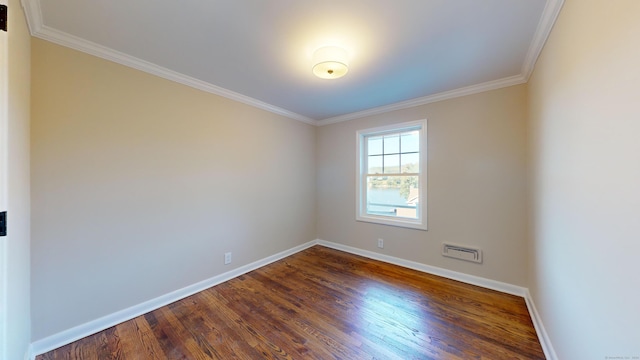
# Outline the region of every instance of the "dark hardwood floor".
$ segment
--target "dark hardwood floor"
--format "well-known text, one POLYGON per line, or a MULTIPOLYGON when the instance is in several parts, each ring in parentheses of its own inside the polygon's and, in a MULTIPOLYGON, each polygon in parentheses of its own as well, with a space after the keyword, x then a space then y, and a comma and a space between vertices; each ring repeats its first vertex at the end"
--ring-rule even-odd
POLYGON ((106 330, 39 356, 37 360, 62 359, 545 359, 523 298, 462 283, 319 246, 306 250, 106 330))

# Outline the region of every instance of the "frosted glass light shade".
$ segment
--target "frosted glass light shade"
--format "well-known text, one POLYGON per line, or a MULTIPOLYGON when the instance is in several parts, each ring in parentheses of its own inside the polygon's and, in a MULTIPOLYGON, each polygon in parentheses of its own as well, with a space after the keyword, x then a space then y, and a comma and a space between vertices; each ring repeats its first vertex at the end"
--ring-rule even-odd
POLYGON ((348 71, 347 58, 347 54, 345 50, 341 48, 332 46, 325 47, 322 47, 315 51, 313 58, 314 61, 313 72, 317 77, 324 79, 336 79, 345 75, 348 71))

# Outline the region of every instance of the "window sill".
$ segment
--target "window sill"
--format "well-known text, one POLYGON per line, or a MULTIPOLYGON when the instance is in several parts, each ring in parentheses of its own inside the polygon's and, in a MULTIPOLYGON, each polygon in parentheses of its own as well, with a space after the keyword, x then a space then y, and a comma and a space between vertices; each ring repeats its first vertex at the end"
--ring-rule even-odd
POLYGON ((427 225, 416 221, 397 219, 390 219, 381 217, 369 216, 357 216, 355 221, 365 222, 398 227, 427 231, 427 225))

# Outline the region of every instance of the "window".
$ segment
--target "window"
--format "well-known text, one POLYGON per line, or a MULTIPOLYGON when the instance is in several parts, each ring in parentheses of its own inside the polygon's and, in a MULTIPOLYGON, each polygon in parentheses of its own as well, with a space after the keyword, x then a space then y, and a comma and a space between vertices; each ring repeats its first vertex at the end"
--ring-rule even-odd
POLYGON ((357 131, 357 191, 356 220, 426 230, 426 120, 418 121, 371 129, 357 131))

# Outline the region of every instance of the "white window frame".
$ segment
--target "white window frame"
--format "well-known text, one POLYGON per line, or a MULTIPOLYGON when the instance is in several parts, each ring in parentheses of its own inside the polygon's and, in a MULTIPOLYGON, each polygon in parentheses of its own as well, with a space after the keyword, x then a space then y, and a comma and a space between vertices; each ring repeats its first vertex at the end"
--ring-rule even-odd
POLYGON ((356 220, 366 222, 423 230, 427 230, 427 119, 401 123, 357 131, 356 138, 356 220), (368 153, 366 148, 367 144, 366 137, 375 136, 413 130, 418 130, 420 139, 419 146, 420 155, 419 178, 419 198, 418 219, 411 219, 405 218, 371 214, 366 213, 366 199, 367 163, 368 153))

